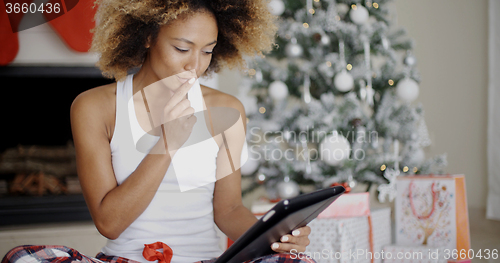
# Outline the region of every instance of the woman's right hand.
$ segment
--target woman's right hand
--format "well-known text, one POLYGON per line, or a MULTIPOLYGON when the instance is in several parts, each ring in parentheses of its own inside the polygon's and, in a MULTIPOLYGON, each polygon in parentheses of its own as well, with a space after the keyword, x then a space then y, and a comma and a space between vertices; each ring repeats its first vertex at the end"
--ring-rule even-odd
POLYGON ((195 78, 192 78, 181 85, 173 94, 167 102, 163 110, 163 114, 161 120, 161 134, 157 146, 167 150, 172 158, 178 149, 187 141, 197 120, 196 116, 194 114, 195 111, 186 96, 188 91, 189 91, 195 82, 195 78))

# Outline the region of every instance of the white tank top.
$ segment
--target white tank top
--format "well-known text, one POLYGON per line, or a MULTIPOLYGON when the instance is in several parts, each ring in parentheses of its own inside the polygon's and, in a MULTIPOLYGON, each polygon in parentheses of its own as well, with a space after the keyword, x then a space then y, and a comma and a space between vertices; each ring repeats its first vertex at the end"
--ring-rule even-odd
MULTIPOLYGON (((210 139, 179 149, 175 155, 157 192, 146 210, 115 240, 108 240, 102 251, 105 255, 119 256, 138 261, 147 262, 142 255, 144 245, 160 241, 170 246, 173 251, 172 263, 188 262, 190 263, 219 256, 222 252, 218 245, 219 240, 215 228, 213 213, 213 196, 216 166, 216 159, 219 148, 214 139, 210 139), (181 173, 184 178, 196 177, 203 184, 180 189, 178 177, 181 173)), ((158 141, 159 137, 147 134, 140 126, 136 116, 132 98, 133 88, 132 83, 133 75, 128 75, 125 81, 117 82, 116 101, 116 112, 115 129, 110 145, 112 157, 112 164, 118 185, 122 183, 136 168, 146 155, 143 151, 138 151, 135 146, 139 138, 146 139, 151 147, 158 141)), ((203 111, 203 99, 201 89, 198 80, 188 92, 187 97, 196 112, 203 111)), ((209 133, 206 126, 203 114, 199 114, 193 130, 209 133)))

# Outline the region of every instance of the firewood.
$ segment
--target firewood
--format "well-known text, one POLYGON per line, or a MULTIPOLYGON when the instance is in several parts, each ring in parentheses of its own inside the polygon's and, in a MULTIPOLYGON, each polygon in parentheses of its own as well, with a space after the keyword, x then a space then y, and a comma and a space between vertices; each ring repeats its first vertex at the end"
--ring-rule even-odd
POLYGON ((2 155, 2 161, 13 161, 21 159, 33 159, 50 160, 69 161, 75 158, 75 150, 73 145, 69 144, 66 146, 36 146, 38 145, 30 146, 24 146, 20 145, 14 148, 7 149, 2 155))
POLYGON ((26 176, 24 174, 20 174, 16 175, 13 181, 9 190, 13 194, 25 194, 32 195, 41 196, 47 193, 56 194, 68 194, 67 188, 60 180, 53 176, 45 174, 41 172, 39 173, 33 173, 26 176))
POLYGON ((17 174, 14 178, 9 188, 9 192, 13 194, 23 193, 23 188, 22 183, 26 176, 25 174, 17 174))
POLYGON ((31 160, 20 160, 18 161, 3 161, 0 165, 0 174, 25 173, 33 173, 42 171, 48 174, 51 174, 57 177, 63 177, 72 175, 76 175, 76 161, 63 163, 35 161, 31 160))
POLYGON ((36 184, 37 188, 37 194, 38 196, 42 196, 44 192, 45 188, 44 187, 44 174, 41 172, 40 172, 35 176, 37 176, 37 180, 36 184))

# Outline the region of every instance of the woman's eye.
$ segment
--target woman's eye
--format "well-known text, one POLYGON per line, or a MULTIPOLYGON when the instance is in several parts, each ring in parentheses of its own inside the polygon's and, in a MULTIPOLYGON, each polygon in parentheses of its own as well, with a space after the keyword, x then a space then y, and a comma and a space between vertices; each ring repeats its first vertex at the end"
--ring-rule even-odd
POLYGON ((176 47, 175 48, 180 52, 186 52, 190 50, 187 49, 183 49, 176 47))
POLYGON ((212 51, 204 51, 204 53, 208 54, 212 54, 214 52, 212 51))

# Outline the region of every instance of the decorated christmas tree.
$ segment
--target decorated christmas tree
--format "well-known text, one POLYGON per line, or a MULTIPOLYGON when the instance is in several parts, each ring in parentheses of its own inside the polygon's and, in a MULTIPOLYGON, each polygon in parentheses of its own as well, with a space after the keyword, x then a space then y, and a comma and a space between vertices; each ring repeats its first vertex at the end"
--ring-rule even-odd
POLYGON ((254 179, 252 184, 244 190, 244 194, 263 184, 268 190, 269 198, 288 198, 299 194, 302 186, 311 186, 315 189, 329 187, 334 184, 342 184, 352 187, 359 183, 378 186, 381 200, 394 193, 392 182, 397 175, 441 173, 446 164, 446 155, 426 158, 424 150, 430 143, 422 105, 415 102, 418 96, 420 79, 415 58, 412 54, 413 41, 406 36, 406 31, 391 26, 389 0, 370 1, 352 0, 272 0, 269 4, 270 11, 281 17, 275 48, 269 55, 252 59, 239 96, 247 111, 248 122, 247 129, 249 160, 241 169, 243 175, 254 179))

